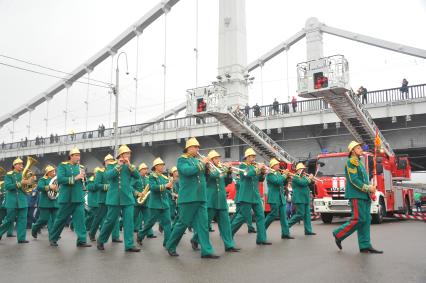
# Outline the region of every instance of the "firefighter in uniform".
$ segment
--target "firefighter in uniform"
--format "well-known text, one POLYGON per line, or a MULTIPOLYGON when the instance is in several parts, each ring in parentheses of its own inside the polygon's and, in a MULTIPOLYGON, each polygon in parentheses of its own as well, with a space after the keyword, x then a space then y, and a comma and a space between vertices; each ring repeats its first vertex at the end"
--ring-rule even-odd
POLYGON ((171 190, 173 185, 169 180, 169 178, 163 174, 165 164, 161 158, 157 158, 153 161, 152 172, 149 177, 149 186, 150 196, 148 201, 149 215, 149 219, 144 225, 143 229, 139 230, 137 241, 139 245, 142 245, 142 241, 149 231, 155 224, 157 221, 163 227, 164 235, 163 246, 165 246, 170 236, 171 230, 171 222, 169 202, 169 194, 167 191, 171 190))
POLYGON ((134 207, 135 201, 131 184, 131 178, 137 179, 141 178, 136 167, 130 163, 131 151, 127 145, 122 145, 119 149, 116 163, 108 165, 105 172, 105 178, 110 184, 110 186, 107 193, 106 202, 108 209, 105 221, 101 228, 100 234, 97 240, 97 246, 98 250, 104 250, 104 243, 106 243, 114 228, 119 218, 121 211, 123 219, 124 241, 124 247, 126 252, 140 252, 140 249, 135 247, 133 238, 134 228, 134 207))
MULTIPOLYGON (((105 176, 105 168, 100 168, 95 176, 94 185, 98 192, 98 196, 97 200, 98 204, 98 208, 96 214, 90 228, 88 226, 89 232, 89 237, 92 242, 96 241, 95 237, 98 230, 103 225, 107 213, 106 198, 110 185, 105 176)), ((119 221, 117 220, 112 232, 112 242, 117 243, 121 243, 119 231, 119 221)), ((107 166, 115 162, 114 158, 111 154, 107 154, 104 159, 104 165, 107 166)))
POLYGON ((310 208, 310 193, 309 184, 312 182, 313 176, 312 174, 305 176, 303 172, 306 168, 302 163, 298 163, 296 167, 296 173, 292 179, 292 201, 296 207, 296 212, 289 221, 289 227, 292 227, 293 225, 303 219, 304 225, 304 231, 305 235, 317 235, 312 230, 310 208))
POLYGON ((207 201, 206 192, 205 165, 208 161, 207 157, 202 158, 201 160, 197 158, 200 145, 195 138, 189 138, 186 143, 183 155, 180 156, 177 161, 177 167, 179 175, 179 195, 178 199, 179 215, 177 220, 173 228, 170 238, 166 244, 166 248, 170 256, 178 256, 176 248, 184 233, 188 227, 193 227, 199 236, 199 242, 201 246, 201 258, 220 258, 215 254, 209 238, 208 225, 208 219, 206 201, 207 201))
POLYGON ((42 227, 47 224, 49 235, 52 231, 53 224, 55 220, 58 208, 57 198, 50 199, 48 195, 49 192, 57 193, 59 189, 57 184, 53 184, 49 185, 52 179, 52 178, 56 176, 55 168, 49 164, 45 169, 45 174, 38 182, 37 189, 40 193, 38 207, 40 211, 39 217, 37 221, 32 225, 31 234, 33 238, 37 238, 37 236, 42 227))
MULTIPOLYGON (((6 198, 6 194, 7 192, 4 187, 4 180, 2 181, 0 181, 0 226, 7 214, 7 210, 5 206, 6 198)), ((15 237, 15 235, 13 233, 14 227, 13 222, 11 226, 10 224, 8 231, 7 232, 7 237, 15 237)), ((1 169, 5 170, 2 168, 1 168, 1 169)))
POLYGON ((231 224, 232 232, 233 236, 245 222, 248 223, 251 212, 253 210, 256 220, 257 235, 256 240, 256 245, 271 245, 271 243, 267 241, 265 226, 265 221, 264 210, 258 187, 259 181, 261 181, 263 177, 264 165, 260 163, 254 164, 256 156, 255 152, 252 148, 248 148, 245 152, 244 162, 238 167, 245 173, 240 173, 240 181, 239 194, 240 208, 238 213, 234 217, 231 224))
POLYGON ((4 188, 7 192, 5 204, 5 208, 7 209, 7 213, 0 227, 0 240, 4 233, 8 232, 10 228, 16 220, 17 239, 19 243, 29 243, 26 239, 27 214, 28 208, 27 198, 25 192, 22 190, 23 186, 32 184, 35 179, 22 179, 23 162, 20 158, 16 158, 13 162, 13 170, 8 172, 7 173, 4 178, 4 188))
POLYGON ((338 249, 342 249, 341 242, 346 238, 356 231, 358 232, 358 242, 361 253, 384 253, 373 248, 370 241, 370 230, 371 216, 370 212, 371 206, 370 193, 374 194, 377 186, 369 184, 369 176, 360 160, 360 156, 362 156, 363 152, 361 144, 353 140, 348 146, 349 156, 345 166, 346 185, 345 194, 345 198, 350 199, 351 211, 351 219, 332 232, 338 249))
MULTIPOLYGON (((147 206, 150 197, 149 195, 143 204, 136 203, 139 193, 143 191, 148 184, 148 178, 149 180, 148 172, 148 168, 145 163, 141 163, 138 168, 139 173, 141 177, 140 179, 132 179, 132 186, 134 193, 135 198, 134 219, 134 232, 137 232, 143 228, 142 223, 147 224, 149 217, 149 210, 147 206)), ((153 232, 152 227, 147 233, 147 238, 156 238, 153 232)))
POLYGON ((96 166, 93 173, 94 175, 90 177, 88 182, 86 186, 87 188, 87 200, 88 210, 85 223, 87 229, 91 229, 90 228, 97 213, 98 207, 99 209, 98 200, 98 189, 96 188, 94 180, 96 175, 100 168, 96 166))
POLYGON ((69 161, 63 162, 57 167, 57 180, 60 187, 60 192, 58 198, 59 207, 55 221, 50 233, 49 234, 49 239, 51 246, 58 246, 57 242, 63 229, 64 228, 69 217, 72 215, 72 220, 75 232, 77 236, 77 247, 90 247, 91 245, 87 244, 86 237, 84 202, 84 190, 86 174, 83 166, 80 165, 80 153, 79 149, 75 148, 69 152, 69 161))
MULTIPOLYGON (((218 224, 220 235, 224 243, 226 253, 227 252, 237 252, 241 249, 236 248, 231 232, 231 227, 225 187, 232 182, 232 171, 228 167, 220 165, 220 155, 217 151, 213 150, 208 153, 209 160, 217 167, 215 168, 210 165, 206 171, 207 189, 208 224, 212 222, 213 218, 216 218, 218 224)), ((198 249, 198 234, 196 230, 191 240, 192 247, 194 250, 198 249)))
POLYGON ((285 171, 281 173, 279 170, 279 161, 275 159, 271 159, 269 166, 271 169, 266 178, 268 187, 268 197, 267 201, 270 205, 271 209, 265 220, 265 228, 267 229, 274 220, 279 216, 281 227, 281 239, 294 239, 290 236, 289 229, 289 225, 287 220, 286 209, 286 204, 285 187, 287 180, 287 172, 285 171))

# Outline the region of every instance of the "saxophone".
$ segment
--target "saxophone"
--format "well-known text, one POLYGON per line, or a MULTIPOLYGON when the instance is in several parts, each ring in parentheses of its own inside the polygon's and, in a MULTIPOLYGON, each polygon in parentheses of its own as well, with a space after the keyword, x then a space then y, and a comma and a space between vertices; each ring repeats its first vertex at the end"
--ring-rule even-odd
POLYGON ((36 187, 37 185, 35 182, 36 178, 35 174, 31 171, 32 166, 33 166, 38 163, 38 161, 30 156, 28 156, 26 165, 25 166, 22 172, 22 179, 24 179, 28 180, 32 179, 32 181, 30 184, 24 185, 22 187, 22 191, 27 194, 31 194, 36 187))
POLYGON ((137 203, 140 204, 146 203, 145 202, 150 194, 151 193, 150 190, 149 184, 147 184, 144 189, 143 191, 138 194, 137 203))

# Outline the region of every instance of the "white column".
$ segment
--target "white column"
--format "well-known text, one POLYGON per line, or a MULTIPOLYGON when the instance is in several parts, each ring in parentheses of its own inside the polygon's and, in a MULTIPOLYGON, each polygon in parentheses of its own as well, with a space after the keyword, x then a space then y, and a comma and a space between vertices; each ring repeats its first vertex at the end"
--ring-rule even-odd
POLYGON ((317 18, 309 18, 306 22, 305 28, 306 32, 307 59, 307 61, 316 60, 322 58, 323 58, 323 40, 322 33, 320 30, 320 23, 317 18))

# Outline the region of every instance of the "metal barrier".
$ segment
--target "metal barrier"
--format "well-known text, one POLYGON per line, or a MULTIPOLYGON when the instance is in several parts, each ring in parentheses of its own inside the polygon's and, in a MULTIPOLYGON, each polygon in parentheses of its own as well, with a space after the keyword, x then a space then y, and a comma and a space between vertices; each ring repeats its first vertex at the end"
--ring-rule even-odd
MULTIPOLYGON (((259 110, 256 114, 255 107, 241 110, 249 119, 253 118, 277 115, 290 115, 294 113, 298 113, 325 110, 330 107, 321 99, 299 100, 294 106, 291 102, 259 106, 259 110)), ((212 117, 205 118, 186 117, 182 118, 172 119, 154 123, 145 123, 120 127, 118 129, 118 135, 125 135, 137 133, 148 133, 167 130, 187 128, 197 126, 201 126, 207 124, 218 123, 216 119, 212 117)), ((39 147, 51 144, 68 144, 77 141, 89 140, 93 138, 108 139, 114 136, 114 130, 108 127, 103 133, 97 130, 65 135, 55 136, 52 143, 50 137, 44 137, 37 140, 32 140, 10 143, 1 143, 0 150, 7 150, 31 147, 39 147)), ((367 104, 384 103, 402 101, 406 101, 421 98, 426 98, 426 84, 413 85, 408 87, 408 93, 401 93, 400 88, 395 88, 372 91, 367 93, 367 104)))

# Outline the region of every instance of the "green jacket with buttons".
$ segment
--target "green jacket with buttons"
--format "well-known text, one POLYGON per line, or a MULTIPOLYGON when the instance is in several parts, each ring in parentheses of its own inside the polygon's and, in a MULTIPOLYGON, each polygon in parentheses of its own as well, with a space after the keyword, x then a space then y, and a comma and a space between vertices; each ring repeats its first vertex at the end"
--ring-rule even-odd
POLYGON ((273 171, 268 174, 266 178, 268 187, 268 197, 267 202, 270 204, 281 204, 285 205, 286 203, 285 190, 284 190, 286 183, 286 176, 277 171, 273 171))
POLYGON ((206 192, 205 165, 198 159, 185 154, 178 158, 177 163, 177 167, 179 174, 179 193, 178 204, 181 204, 195 202, 207 202, 206 192))
POLYGON ((208 208, 229 210, 228 209, 226 191, 226 186, 232 182, 232 174, 224 174, 226 175, 220 173, 216 170, 212 170, 206 175, 207 183, 207 206, 208 208))
POLYGON ((135 201, 133 191, 131 184, 131 179, 139 179, 140 175, 134 165, 128 166, 129 165, 109 164, 106 169, 105 174, 106 181, 110 183, 106 198, 106 205, 111 205, 115 206, 122 205, 134 205, 135 201))
POLYGON ((366 171, 364 166, 357 157, 349 157, 346 163, 345 168, 346 184, 345 193, 345 197, 349 199, 360 199, 369 200, 369 177, 366 171))
POLYGON ((169 209, 169 199, 168 190, 166 187, 166 185, 169 181, 167 177, 162 174, 160 174, 153 172, 155 173, 150 174, 149 178, 150 196, 148 204, 148 208, 153 209, 169 209))
POLYGON ((240 184, 239 188, 238 197, 239 202, 251 203, 253 204, 257 203, 262 202, 259 191, 259 179, 261 178, 261 174, 260 170, 253 165, 248 165, 247 163, 243 163, 238 167, 246 172, 245 173, 241 172, 240 175, 240 184))
POLYGON ((9 209, 16 208, 28 208, 27 197, 22 188, 21 179, 22 181, 22 172, 13 171, 9 171, 4 178, 4 188, 7 192, 4 207, 9 209))
POLYGON ((98 193, 98 204, 105 204, 107 192, 109 188, 109 183, 106 179, 105 174, 105 168, 102 168, 97 172, 95 177, 94 184, 98 193))
POLYGON ((296 204, 309 204, 310 202, 310 192, 309 185, 311 181, 308 177, 298 174, 296 174, 292 179, 292 202, 296 204))
POLYGON ((38 204, 39 208, 57 208, 59 207, 57 201, 57 199, 50 199, 47 194, 50 190, 49 184, 52 178, 45 176, 41 178, 40 178, 37 185, 37 189, 39 192, 39 200, 38 204))
POLYGON ((58 204, 71 203, 83 203, 84 201, 83 181, 80 179, 75 181, 75 177, 80 174, 80 170, 81 168, 79 164, 72 164, 69 162, 62 162, 57 169, 57 177, 58 185, 60 186, 60 190, 58 198, 58 204))
POLYGON ((87 201, 87 205, 90 207, 99 207, 98 202, 98 188, 97 190, 95 183, 93 175, 89 180, 86 186, 88 191, 87 201))

